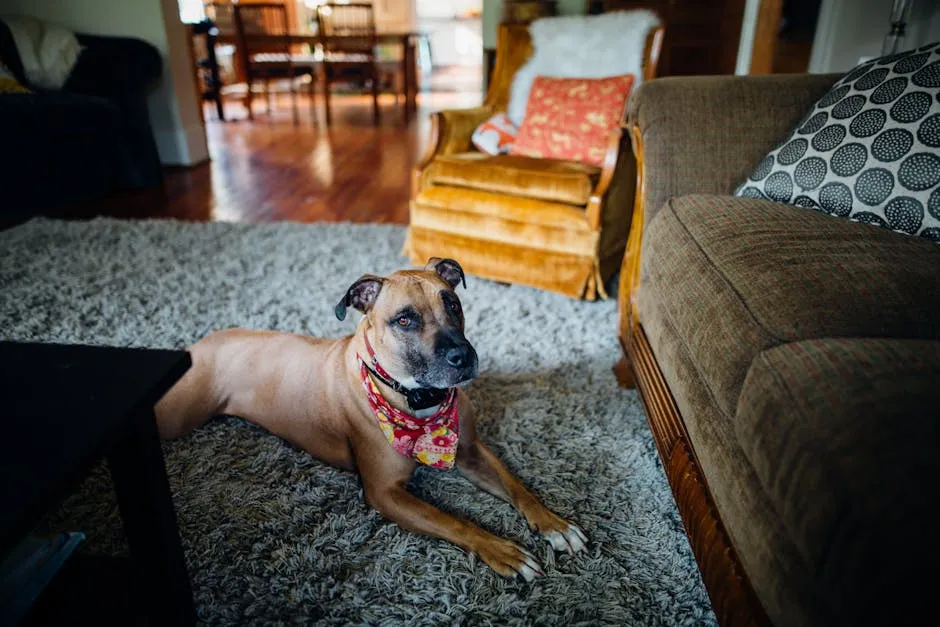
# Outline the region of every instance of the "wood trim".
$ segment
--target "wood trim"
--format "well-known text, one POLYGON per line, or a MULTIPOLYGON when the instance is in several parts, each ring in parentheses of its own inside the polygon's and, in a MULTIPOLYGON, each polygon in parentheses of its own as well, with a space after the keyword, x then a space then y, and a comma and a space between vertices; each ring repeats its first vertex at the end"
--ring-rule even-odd
POLYGON ((424 170, 431 162, 441 149, 441 145, 444 134, 444 126, 446 122, 442 113, 438 112, 431 113, 431 126, 427 146, 424 153, 416 165, 412 170, 411 191, 410 197, 414 199, 417 195, 420 188, 420 180, 424 170))
POLYGON ((490 84, 491 84, 496 58, 496 48, 484 48, 483 52, 484 64, 484 90, 488 90, 490 84))
POLYGON ((620 127, 611 131, 599 179, 589 198, 586 209, 586 216, 589 224, 593 230, 598 231, 601 227, 601 213, 607 191, 613 180, 619 160, 620 152, 622 148, 622 140, 623 132, 620 127))
POLYGON ((643 80, 651 80, 656 77, 665 33, 665 27, 661 25, 650 31, 647 36, 644 53, 643 70, 643 80))
POLYGON ((650 428, 687 535, 718 622, 722 627, 763 626, 771 624, 746 575, 721 519, 691 444, 678 408, 659 367, 642 326, 632 326, 624 346, 647 417, 650 428))
POLYGON ((511 24, 528 24, 539 18, 558 15, 557 0, 505 0, 503 7, 502 23, 511 24))
POLYGON ((636 302, 640 279, 640 255, 645 218, 645 166, 641 131, 635 123, 631 128, 632 149, 636 160, 636 187, 633 212, 618 289, 618 312, 621 341, 625 340, 625 331, 635 324, 639 324, 639 319, 636 302))
MULTIPOLYGON (((502 23, 498 26, 497 35, 497 43, 494 55, 493 67, 490 73, 483 105, 496 108, 497 101, 505 98, 508 102, 508 94, 496 91, 500 88, 492 82, 496 77, 498 83, 506 75, 515 75, 510 70, 511 66, 507 54, 500 54, 501 50, 508 50, 513 44, 515 39, 520 39, 521 35, 514 37, 513 33, 519 31, 528 31, 528 25, 508 24, 502 23)), ((504 84, 508 85, 512 81, 507 80, 504 84)))
POLYGON ((642 134, 638 124, 631 127, 632 148, 636 159, 637 180, 633 214, 621 275, 618 301, 619 333, 625 359, 614 368, 620 385, 636 386, 645 409, 648 422, 713 609, 720 626, 761 626, 771 624, 746 575, 721 519, 696 456, 677 405, 642 327, 637 309, 637 298, 640 280, 642 238, 645 226, 645 167, 642 134))
MULTIPOLYGON (((599 180, 592 193, 586 208, 586 213, 590 226, 595 230, 601 230, 601 218, 606 194, 616 172, 621 150, 626 149, 623 145, 623 126, 611 131, 599 180)), ((665 27, 659 26, 649 32, 645 42, 643 68, 644 80, 651 80, 656 75, 665 27)))
POLYGON ((749 74, 773 74, 774 58, 778 41, 778 34, 784 0, 761 0, 756 22, 750 59, 749 74))

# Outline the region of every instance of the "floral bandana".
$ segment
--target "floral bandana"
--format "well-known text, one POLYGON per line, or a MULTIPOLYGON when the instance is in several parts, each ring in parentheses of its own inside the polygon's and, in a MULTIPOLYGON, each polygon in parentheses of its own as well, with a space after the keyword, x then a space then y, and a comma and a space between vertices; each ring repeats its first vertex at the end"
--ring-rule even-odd
POLYGON ((455 463, 459 432, 459 421, 456 388, 451 388, 436 412, 427 418, 419 418, 393 407, 384 397, 370 375, 368 367, 361 357, 357 355, 360 367, 360 374, 370 406, 389 444, 401 455, 412 458, 422 464, 438 469, 451 470, 455 463))

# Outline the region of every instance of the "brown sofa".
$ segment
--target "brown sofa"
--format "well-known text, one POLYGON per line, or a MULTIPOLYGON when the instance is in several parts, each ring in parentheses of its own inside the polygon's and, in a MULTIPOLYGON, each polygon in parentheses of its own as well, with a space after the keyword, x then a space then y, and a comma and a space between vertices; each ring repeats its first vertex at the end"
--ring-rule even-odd
POLYGON ((833 75, 784 75, 776 76, 663 78, 643 84, 632 97, 628 117, 638 164, 637 200, 619 288, 619 335, 627 355, 617 371, 640 391, 656 443, 717 617, 722 624, 832 625, 907 624, 922 610, 931 615, 939 552, 933 522, 940 457, 940 245, 795 206, 731 196, 733 190, 838 77, 833 75))

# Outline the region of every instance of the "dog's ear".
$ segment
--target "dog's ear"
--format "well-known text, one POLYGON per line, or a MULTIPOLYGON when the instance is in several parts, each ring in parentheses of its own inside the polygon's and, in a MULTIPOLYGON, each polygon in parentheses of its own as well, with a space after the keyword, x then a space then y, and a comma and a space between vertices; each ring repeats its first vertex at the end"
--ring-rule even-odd
POLYGON ((466 290, 466 284, 464 272, 458 262, 452 259, 446 258, 445 259, 434 257, 427 262, 425 270, 435 272, 454 289, 462 282, 466 290))
POLYGON ((336 317, 340 320, 345 320, 347 307, 351 306, 363 313, 367 313, 373 306, 378 296, 384 282, 383 278, 372 275, 365 275, 361 277, 350 286, 343 297, 337 304, 334 310, 336 317))

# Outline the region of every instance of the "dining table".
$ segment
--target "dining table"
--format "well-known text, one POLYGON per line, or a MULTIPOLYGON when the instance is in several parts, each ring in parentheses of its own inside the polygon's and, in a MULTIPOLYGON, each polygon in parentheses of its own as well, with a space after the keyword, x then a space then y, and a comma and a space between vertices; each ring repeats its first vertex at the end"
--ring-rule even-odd
MULTIPOLYGON (((428 38, 426 33, 414 31, 380 31, 375 34, 376 45, 396 45, 401 47, 400 67, 404 94, 403 118, 407 123, 417 110, 418 72, 416 51, 419 40, 428 38)), ((361 35, 347 36, 297 32, 284 34, 253 33, 244 35, 250 45, 260 46, 276 44, 307 45, 313 50, 332 41, 347 39, 363 40, 361 35)), ((236 32, 219 30, 209 40, 219 44, 237 45, 236 32)), ((311 63, 311 54, 296 55, 299 62, 311 63)), ((315 62, 315 64, 323 63, 322 59, 315 62)))

